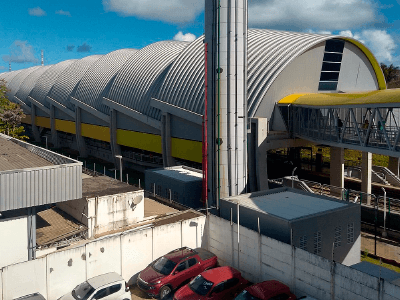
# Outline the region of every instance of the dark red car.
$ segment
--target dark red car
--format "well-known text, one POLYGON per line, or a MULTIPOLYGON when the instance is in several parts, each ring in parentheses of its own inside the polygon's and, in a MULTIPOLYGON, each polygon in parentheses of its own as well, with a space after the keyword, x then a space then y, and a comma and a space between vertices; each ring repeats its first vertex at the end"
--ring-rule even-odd
POLYGON ((250 283, 242 277, 239 271, 231 267, 226 266, 217 268, 206 271, 194 278, 191 282, 180 289, 175 293, 174 300, 225 300, 234 299, 235 295, 246 287, 250 283))
POLYGON ((289 288, 284 284, 278 281, 274 280, 269 280, 271 281, 266 281, 252 285, 248 287, 239 294, 234 300, 295 300, 298 298, 293 294, 292 294, 289 288))
POLYGON ((213 253, 201 248, 192 249, 185 247, 170 252, 154 261, 149 266, 139 273, 137 284, 139 288, 151 297, 157 297, 164 298, 173 290, 188 282, 199 274, 206 270, 217 266, 217 258, 213 253))

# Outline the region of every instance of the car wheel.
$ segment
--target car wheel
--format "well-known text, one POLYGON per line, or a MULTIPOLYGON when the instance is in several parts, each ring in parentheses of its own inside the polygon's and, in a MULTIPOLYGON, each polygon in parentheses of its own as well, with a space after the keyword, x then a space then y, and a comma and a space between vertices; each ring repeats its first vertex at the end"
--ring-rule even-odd
POLYGON ((169 286, 165 286, 161 288, 160 293, 160 299, 163 299, 171 293, 171 288, 169 286))

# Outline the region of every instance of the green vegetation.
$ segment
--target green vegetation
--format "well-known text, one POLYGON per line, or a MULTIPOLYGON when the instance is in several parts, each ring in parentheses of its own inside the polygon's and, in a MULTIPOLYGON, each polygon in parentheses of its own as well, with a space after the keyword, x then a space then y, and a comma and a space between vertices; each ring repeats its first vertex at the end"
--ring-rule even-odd
POLYGON ((361 256, 361 261, 365 261, 376 265, 380 265, 383 267, 394 271, 400 273, 400 268, 396 266, 385 263, 381 263, 380 260, 372 258, 368 256, 368 251, 364 251, 362 255, 361 256))
POLYGON ((380 65, 384 75, 387 84, 388 83, 389 83, 398 79, 399 79, 400 75, 400 68, 397 66, 392 65, 394 64, 390 64, 389 66, 383 63, 380 64, 380 65))
POLYGON ((25 115, 19 105, 16 104, 9 101, 6 96, 7 90, 4 80, 0 80, 0 133, 4 133, 12 137, 24 140, 29 139, 24 133, 24 128, 21 124, 21 120, 25 117, 25 115))

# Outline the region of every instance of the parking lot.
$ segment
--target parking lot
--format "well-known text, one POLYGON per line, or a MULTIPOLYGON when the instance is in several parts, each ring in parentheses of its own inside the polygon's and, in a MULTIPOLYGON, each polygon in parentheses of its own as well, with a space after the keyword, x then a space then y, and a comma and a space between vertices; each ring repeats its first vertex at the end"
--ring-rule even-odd
MULTIPOLYGON (((153 299, 149 297, 136 286, 136 284, 130 287, 130 288, 132 300, 145 299, 153 299)), ((173 296, 173 294, 169 297, 165 298, 165 300, 172 300, 173 296)))

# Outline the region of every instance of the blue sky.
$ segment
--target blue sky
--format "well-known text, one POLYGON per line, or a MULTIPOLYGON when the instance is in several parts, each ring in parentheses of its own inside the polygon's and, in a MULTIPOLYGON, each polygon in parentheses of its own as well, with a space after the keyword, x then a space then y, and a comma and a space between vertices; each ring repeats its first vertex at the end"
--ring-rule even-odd
MULTIPOLYGON (((125 48, 141 48, 156 41, 176 39, 181 40, 191 40, 204 33, 204 0, 60 0, 56 1, 44 0, 14 0, 2 6, 2 15, 0 19, 0 72, 7 71, 9 61, 13 70, 26 68, 40 63, 40 50, 43 49, 46 65, 69 59, 76 59, 95 54, 106 54, 114 50, 125 48)), ((400 64, 400 0, 387 1, 363 0, 249 0, 249 27, 338 34, 355 37, 365 43, 373 52, 380 62, 400 64)))

